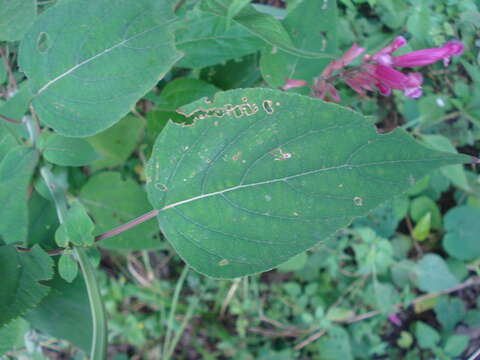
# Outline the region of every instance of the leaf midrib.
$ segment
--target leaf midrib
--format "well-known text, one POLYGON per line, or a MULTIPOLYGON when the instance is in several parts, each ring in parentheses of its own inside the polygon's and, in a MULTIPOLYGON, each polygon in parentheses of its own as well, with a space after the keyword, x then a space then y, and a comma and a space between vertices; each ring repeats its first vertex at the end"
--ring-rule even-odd
POLYGON ((426 162, 430 163, 434 161, 444 161, 448 159, 445 157, 441 157, 434 159, 427 159, 411 160, 407 159, 403 160, 393 160, 381 161, 359 164, 346 164, 325 168, 313 170, 280 178, 247 184, 241 184, 228 188, 214 192, 203 194, 167 205, 157 210, 160 212, 194 201, 219 195, 240 189, 270 184, 287 181, 296 178, 315 174, 326 171, 339 170, 337 169, 350 168, 352 169, 372 166, 389 164, 412 163, 419 163, 426 162))

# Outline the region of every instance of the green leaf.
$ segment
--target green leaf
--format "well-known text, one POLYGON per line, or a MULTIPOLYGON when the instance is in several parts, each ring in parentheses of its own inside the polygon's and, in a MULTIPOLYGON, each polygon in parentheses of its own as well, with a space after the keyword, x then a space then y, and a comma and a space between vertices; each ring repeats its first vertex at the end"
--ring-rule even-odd
POLYGON ((416 323, 415 332, 415 336, 418 342, 419 347, 423 349, 430 349, 436 345, 440 341, 440 336, 436 330, 430 326, 420 321, 416 323))
MULTIPOLYGON (((461 165, 452 165, 443 168, 440 170, 444 176, 448 178, 453 184, 460 188, 468 191, 470 188, 466 175, 465 171, 461 165)), ((448 138, 441 135, 422 135, 422 140, 433 148, 439 151, 449 152, 453 153, 457 153, 457 151, 448 138)))
POLYGON ((447 265, 441 257, 435 254, 427 254, 418 262, 415 268, 417 287, 421 290, 428 292, 436 292, 448 289, 458 284, 458 281, 450 272, 447 265))
MULTIPOLYGON (((125 223, 151 210, 151 207, 147 199, 146 193, 139 184, 130 179, 122 180, 120 173, 114 172, 104 172, 90 178, 80 192, 80 198, 87 208, 95 221, 95 234, 101 234, 125 223)), ((106 248, 121 249, 133 249, 138 250, 156 248, 164 245, 158 238, 154 237, 158 232, 158 228, 153 220, 134 227, 110 239, 102 240, 99 245, 106 248)))
MULTIPOLYGON (((302 57, 311 58, 330 58, 327 54, 307 51, 295 47, 288 33, 280 22, 272 16, 258 11, 252 5, 247 5, 235 16, 233 20, 258 37, 271 45, 279 48, 290 54, 302 57)), ((232 0, 204 0, 200 6, 201 10, 221 16, 227 16, 229 6, 232 0)))
POLYGON ((289 272, 301 270, 306 264, 308 259, 308 255, 304 252, 303 252, 291 258, 291 259, 284 263, 279 266, 277 270, 283 272, 289 272))
POLYGON ((432 217, 430 211, 420 218, 420 219, 412 231, 412 236, 415 240, 419 241, 423 241, 430 235, 431 225, 431 221, 432 217))
POLYGON ((118 121, 132 109, 137 101, 156 84, 179 58, 179 54, 175 49, 171 25, 175 18, 169 3, 165 1, 149 0, 132 1, 128 0, 100 0, 94 1, 72 0, 61 2, 43 12, 27 33, 21 43, 19 58, 20 68, 29 76, 31 88, 34 94, 33 105, 41 120, 62 135, 74 137, 89 136, 104 130, 118 121))
POLYGON ((448 254, 453 257, 462 260, 474 260, 480 258, 480 244, 479 240, 480 228, 480 208, 468 206, 460 206, 454 208, 447 212, 444 219, 446 233, 443 239, 443 247, 448 254))
POLYGON ((85 140, 76 138, 70 138, 55 134, 51 134, 47 139, 44 145, 43 155, 46 160, 54 164, 64 166, 82 166, 87 165, 96 160, 99 156, 91 144, 85 140))
POLYGON ((249 4, 252 0, 232 0, 228 8, 227 14, 227 18, 231 21, 245 6, 249 4))
POLYGON ((185 56, 178 62, 178 66, 190 68, 200 68, 221 63, 222 62, 256 52, 266 44, 238 23, 234 23, 229 27, 227 27, 227 18, 195 9, 194 11, 189 12, 178 26, 175 33, 176 41, 176 45, 179 50, 185 53, 185 56))
POLYGON ((36 0, 0 0, 0 40, 7 41, 11 41, 20 40, 34 21, 37 13, 37 7, 36 0))
POLYGON ((29 184, 38 160, 38 154, 33 148, 18 146, 11 149, 0 163, 0 220, 0 234, 7 244, 23 242, 27 240, 28 225, 29 219, 28 215, 27 196, 27 189, 29 184))
POLYGON ((111 168, 122 164, 127 160, 136 147, 143 132, 145 125, 143 121, 138 117, 129 115, 124 118, 119 122, 110 128, 92 137, 86 139, 93 147, 98 154, 100 154, 100 158, 91 164, 92 172, 104 168, 111 168))
POLYGON ((42 248, 52 249, 58 247, 54 241, 55 230, 59 227, 59 223, 55 207, 52 201, 50 201, 41 196, 37 191, 33 191, 28 204, 29 210, 29 222, 27 247, 31 247, 36 244, 42 245, 42 248))
MULTIPOLYGON (((29 88, 27 80, 20 84, 18 88, 4 104, 0 104, 0 114, 10 118, 14 120, 21 121, 24 115, 27 111, 32 98, 32 94, 29 88)), ((20 136, 27 138, 28 134, 25 127, 13 124, 7 123, 2 120, 3 126, 7 128, 12 135, 18 138, 20 136)))
POLYGON ((373 286, 377 304, 382 313, 387 313, 392 311, 393 307, 398 301, 399 295, 395 288, 392 284, 388 283, 380 282, 375 282, 373 286))
POLYGON ((201 80, 190 78, 177 78, 166 85, 162 91, 160 98, 166 103, 163 105, 158 105, 157 110, 176 111, 181 106, 205 97, 211 98, 212 96, 220 90, 213 85, 201 80))
POLYGON ((161 230, 186 262, 199 272, 215 277, 230 278, 268 270, 309 248, 350 223, 354 217, 363 216, 386 200, 404 191, 418 179, 437 167, 463 161, 469 161, 470 157, 436 152, 423 147, 402 130, 383 135, 378 134, 369 120, 350 110, 315 99, 267 89, 247 89, 218 93, 213 102, 198 101, 181 109, 191 119, 197 120, 192 126, 182 126, 169 122, 159 136, 146 170, 148 196, 154 208, 161 210, 158 217, 161 230))
POLYGON ((437 319, 442 326, 443 330, 448 332, 453 331, 456 325, 461 321, 462 321, 466 314, 465 305, 461 299, 446 296, 442 296, 438 298, 434 309, 437 319))
POLYGON ((459 356, 466 350, 470 340, 468 336, 466 335, 460 335, 454 334, 456 335, 451 335, 447 340, 445 346, 445 352, 449 355, 453 357, 455 357, 459 356))
MULTIPOLYGON (((333 55, 337 49, 337 7, 336 0, 321 1, 315 0, 305 0, 298 5, 294 10, 289 13, 283 22, 284 27, 288 32, 294 43, 297 48, 308 51, 333 55)), ((260 64, 263 77, 271 86, 278 87, 285 84, 285 78, 300 79, 306 80, 310 82, 314 77, 318 76, 329 61, 328 59, 308 59, 290 54, 275 47, 263 52, 260 64)))
POLYGON ((0 329, 0 356, 6 353, 6 352, 15 351, 24 347, 24 338, 25 334, 30 328, 28 322, 21 318, 18 318, 0 329))
POLYGON ((430 198, 425 196, 420 197, 416 198, 410 203, 410 214, 414 222, 419 222, 426 214, 431 213, 431 227, 435 229, 441 229, 442 225, 442 217, 439 209, 436 203, 430 198))
POLYGON ((58 262, 58 271, 60 276, 65 280, 70 283, 77 277, 79 268, 77 263, 71 254, 67 254, 66 253, 62 254, 58 262))
POLYGON ((345 360, 353 360, 352 349, 351 350, 350 338, 348 332, 339 326, 334 326, 329 330, 327 334, 321 337, 318 341, 318 360, 336 360, 340 359, 345 360))
POLYGON ((96 227, 88 215, 83 205, 78 201, 74 201, 71 205, 67 213, 65 220, 56 231, 55 238, 56 243, 61 247, 66 247, 69 245, 88 246, 94 243, 93 229, 96 227))
POLYGON ((57 276, 52 280, 46 283, 50 287, 51 291, 38 306, 28 313, 25 317, 31 324, 35 328, 56 338, 67 340, 79 347, 86 352, 90 351, 92 323, 87 291, 84 283, 83 276, 79 275, 72 283, 68 283, 57 276))
POLYGON ((0 161, 1 161, 11 148, 16 146, 18 144, 15 139, 15 138, 10 129, 5 122, 0 120, 0 161))
POLYGON ((0 246, 0 272, 3 276, 2 286, 0 289, 0 327, 14 319, 19 317, 34 307, 50 292, 48 287, 39 283, 42 280, 47 280, 51 278, 53 274, 53 262, 50 257, 37 246, 33 247, 29 253, 19 253, 13 246, 0 246))

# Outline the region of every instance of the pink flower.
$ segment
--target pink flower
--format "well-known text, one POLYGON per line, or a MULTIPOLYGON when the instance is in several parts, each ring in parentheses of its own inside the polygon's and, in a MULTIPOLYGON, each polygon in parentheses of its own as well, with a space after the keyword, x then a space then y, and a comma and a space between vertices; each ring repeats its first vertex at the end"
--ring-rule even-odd
POLYGON ((325 77, 329 76, 333 71, 342 69, 343 68, 350 63, 362 53, 366 50, 360 47, 354 43, 349 50, 344 53, 340 59, 334 60, 325 67, 321 74, 324 78, 325 77))
POLYGON ((403 55, 391 57, 391 65, 399 67, 413 67, 429 65, 440 60, 443 60, 444 65, 447 66, 451 56, 457 56, 463 53, 464 45, 458 41, 453 41, 447 43, 441 47, 424 49, 411 52, 403 55))
POLYGON ((390 67, 382 65, 364 64, 361 68, 362 71, 356 73, 351 76, 346 76, 345 79, 346 83, 355 91, 363 95, 365 90, 372 90, 375 86, 382 95, 390 95, 392 89, 395 89, 403 91, 405 96, 412 98, 416 98, 422 95, 421 87, 423 79, 420 73, 414 73, 404 74, 390 67))
MULTIPOLYGON (((399 48, 403 46, 407 43, 406 39, 402 36, 398 36, 391 43, 371 57, 373 61, 379 64, 387 66, 391 66, 392 62, 392 58, 391 54, 399 48)), ((370 60, 368 56, 365 60, 370 60)))
POLYGON ((388 320, 394 324, 401 327, 402 323, 400 319, 397 314, 393 313, 390 313, 388 316, 388 320))
POLYGON ((298 80, 285 78, 285 84, 282 88, 283 90, 287 90, 293 88, 295 88, 307 86, 307 82, 303 80, 298 80))

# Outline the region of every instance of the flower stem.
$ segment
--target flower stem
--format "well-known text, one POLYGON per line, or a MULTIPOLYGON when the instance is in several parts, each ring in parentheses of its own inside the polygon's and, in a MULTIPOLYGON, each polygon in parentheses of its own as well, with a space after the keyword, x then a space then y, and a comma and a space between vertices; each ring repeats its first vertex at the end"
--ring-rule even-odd
POLYGON ((98 241, 112 237, 125 231, 146 221, 158 215, 159 211, 155 209, 137 218, 132 220, 129 222, 111 230, 107 232, 96 236, 94 240, 98 241))

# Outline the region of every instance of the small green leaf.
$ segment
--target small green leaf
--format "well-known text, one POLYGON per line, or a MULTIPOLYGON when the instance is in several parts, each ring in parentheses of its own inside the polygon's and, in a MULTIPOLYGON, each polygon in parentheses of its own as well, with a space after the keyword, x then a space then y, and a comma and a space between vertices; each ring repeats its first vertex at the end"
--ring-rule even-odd
POLYGON ((416 323, 415 332, 415 336, 418 342, 419 347, 423 349, 430 349, 435 346, 440 341, 440 336, 436 330, 430 326, 420 321, 416 323))
POLYGON ((27 189, 29 184, 38 160, 38 153, 32 148, 18 146, 11 149, 0 163, 0 220, 0 234, 7 244, 23 242, 27 241, 28 224, 29 222, 27 200, 27 189))
POLYGON ((444 219, 446 233, 443 239, 443 246, 449 255, 460 260, 474 260, 480 258, 480 243, 479 239, 480 229, 480 208, 468 206, 460 206, 454 208, 447 212, 444 219))
POLYGON ((2 285, 0 289, 0 327, 14 319, 19 317, 34 307, 50 292, 48 287, 39 283, 42 280, 47 280, 51 278, 53 274, 53 261, 40 247, 34 246, 29 253, 19 253, 13 246, 0 246, 0 272, 3 276, 2 285))
POLYGON ((70 283, 77 277, 79 268, 77 263, 71 254, 67 254, 66 253, 62 254, 58 262, 58 271, 60 276, 65 280, 70 283))
POLYGON ((92 245, 94 241, 94 237, 92 234, 95 227, 94 224, 88 215, 83 205, 78 201, 74 201, 69 209, 64 223, 60 225, 55 234, 55 242, 61 247, 66 247, 70 245, 83 246, 87 246, 92 245))
POLYGON ((111 168, 119 165, 125 162, 134 150, 137 145, 145 126, 144 122, 139 118, 135 116, 127 116, 110 128, 92 137, 86 139, 93 147, 100 158, 91 164, 91 169, 94 171, 105 168, 111 168))
POLYGON ((400 336, 397 341, 398 346, 404 349, 407 349, 412 345, 413 341, 413 337, 410 332, 405 331, 401 331, 400 336))
POLYGON ((459 356, 466 350, 470 340, 468 336, 466 335, 460 335, 454 334, 456 335, 451 335, 447 340, 445 346, 445 352, 452 357, 456 357, 459 356))
MULTIPOLYGON (((140 185, 131 179, 123 180, 118 172, 104 172, 90 178, 81 190, 80 195, 81 200, 88 209, 95 221, 95 234, 101 234, 127 222, 151 210, 145 191, 140 185)), ((138 250, 156 248, 160 247, 164 244, 157 238, 153 237, 159 233, 158 228, 154 221, 150 221, 134 227, 110 239, 102 240, 99 245, 106 248, 121 249, 134 249, 138 250)))
POLYGON ((393 307, 398 301, 399 295, 397 291, 393 285, 389 283, 377 282, 373 285, 377 304, 382 313, 387 313, 392 311, 393 307))
POLYGON ((49 136, 44 145, 44 150, 43 155, 47 161, 57 165, 66 166, 81 166, 88 165, 100 157, 90 143, 85 140, 76 138, 70 138, 55 134, 49 136))
POLYGON ((447 265, 441 257, 435 254, 427 254, 418 262, 415 268, 416 278, 416 282, 419 289, 428 292, 435 292, 445 290, 459 284, 458 280, 450 273, 447 265))
POLYGON ((431 213, 429 212, 422 216, 421 218, 415 226, 413 230, 412 231, 412 236, 415 240, 419 241, 423 241, 430 235, 431 225, 431 213))
POLYGON ((436 203, 430 198, 425 196, 420 197, 416 198, 410 203, 410 214, 414 222, 419 222, 426 214, 430 213, 430 221, 432 229, 441 229, 442 225, 442 219, 440 211, 436 203))
POLYGON ((370 121, 350 110, 315 99, 268 89, 247 89, 219 93, 212 102, 198 101, 180 109, 185 115, 196 122, 191 126, 180 126, 172 122, 168 123, 158 138, 146 171, 148 195, 153 207, 160 210, 158 220, 163 233, 186 262, 200 272, 211 276, 231 278, 267 270, 308 249, 350 223, 354 217, 363 216, 386 200, 398 195, 430 171, 441 166, 471 160, 468 156, 440 153, 426 148, 415 142, 406 132, 399 130, 386 134, 378 134, 370 121))
POLYGON ((30 80, 30 85, 34 96, 32 104, 42 122, 56 130, 59 134, 74 137, 81 137, 93 135, 109 127, 118 121, 132 109, 137 101, 153 87, 180 57, 174 46, 173 32, 171 25, 175 18, 169 2, 153 0, 117 0, 113 6, 111 0, 86 1, 82 0, 61 1, 44 11, 26 34, 20 45, 19 64, 30 80))
POLYGON ((35 20, 37 12, 37 7, 36 0, 0 0, 0 40, 7 41, 14 41, 22 39, 23 36, 27 30, 35 20))

